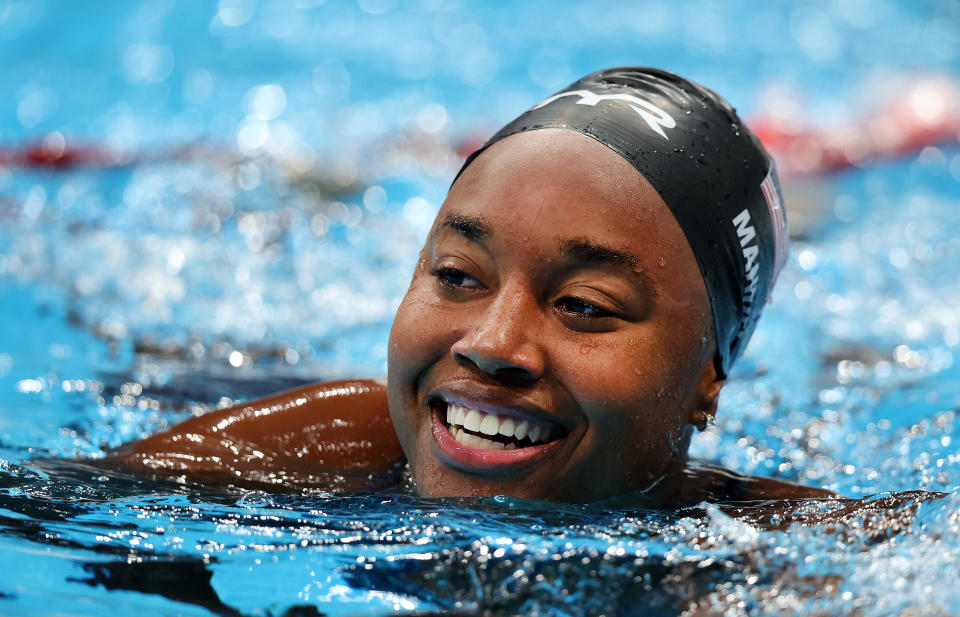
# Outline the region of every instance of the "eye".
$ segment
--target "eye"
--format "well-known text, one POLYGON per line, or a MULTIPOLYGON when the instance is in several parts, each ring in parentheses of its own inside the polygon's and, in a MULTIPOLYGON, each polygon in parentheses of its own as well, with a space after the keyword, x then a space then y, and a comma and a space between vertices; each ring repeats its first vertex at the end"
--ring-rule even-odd
POLYGON ((615 317, 616 315, 612 312, 597 306, 580 298, 570 297, 565 297, 558 300, 556 303, 557 308, 571 315, 581 318, 596 318, 615 317))
POLYGON ((437 278, 441 284, 451 288, 480 289, 484 286, 475 278, 455 268, 445 267, 441 267, 431 270, 431 275, 437 278))

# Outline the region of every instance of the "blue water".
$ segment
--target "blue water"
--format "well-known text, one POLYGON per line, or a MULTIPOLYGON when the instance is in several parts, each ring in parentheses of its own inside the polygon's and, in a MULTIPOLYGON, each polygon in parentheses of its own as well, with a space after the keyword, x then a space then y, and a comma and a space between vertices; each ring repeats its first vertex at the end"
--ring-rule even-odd
MULTIPOLYGON (((108 153, 117 164, 65 168, 0 166, 0 594, 0 614, 369 615, 433 610, 550 615, 671 614, 956 614, 959 603, 960 456, 953 438, 960 397, 960 149, 950 143, 827 178, 795 200, 813 210, 750 347, 724 390, 717 425, 694 439, 693 455, 737 470, 823 486, 853 497, 917 489, 946 492, 893 533, 866 533, 871 516, 896 527, 897 515, 857 515, 838 524, 768 530, 711 506, 677 512, 641 512, 615 507, 550 505, 511 499, 425 500, 399 495, 355 497, 214 493, 192 485, 155 485, 85 467, 35 462, 46 457, 100 458, 109 447, 152 433, 193 414, 307 381, 384 373, 386 334, 424 234, 458 163, 458 148, 481 137, 553 89, 602 66, 647 63, 679 72, 721 91, 749 118, 773 86, 801 94, 803 121, 834 123, 869 105, 876 83, 913 74, 960 75, 960 3, 892 2, 624 2, 598 14, 591 3, 533 2, 509 11, 494 3, 361 1, 71 3, 0 1, 0 143, 5 151, 76 143, 108 153)), ((798 510, 837 507, 802 503, 798 510)))

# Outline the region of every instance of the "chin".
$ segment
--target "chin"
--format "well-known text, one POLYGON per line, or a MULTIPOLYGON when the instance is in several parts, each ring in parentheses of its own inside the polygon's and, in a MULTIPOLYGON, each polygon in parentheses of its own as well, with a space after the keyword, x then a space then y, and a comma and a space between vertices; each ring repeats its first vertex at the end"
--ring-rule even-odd
POLYGON ((411 470, 414 476, 417 493, 425 497, 492 497, 500 495, 533 500, 541 500, 565 503, 587 503, 604 499, 623 492, 607 486, 585 486, 568 478, 544 480, 534 474, 515 477, 486 477, 461 471, 450 467, 437 459, 411 462, 411 470))

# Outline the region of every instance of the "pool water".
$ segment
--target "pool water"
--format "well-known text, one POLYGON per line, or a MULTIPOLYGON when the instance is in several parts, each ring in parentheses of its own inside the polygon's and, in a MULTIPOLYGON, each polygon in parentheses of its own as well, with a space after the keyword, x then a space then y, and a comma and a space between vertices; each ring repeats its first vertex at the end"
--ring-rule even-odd
POLYGON ((947 493, 942 499, 914 504, 915 517, 878 509, 817 526, 791 523, 791 515, 837 510, 842 504, 800 503, 738 519, 715 505, 665 513, 605 505, 557 505, 508 498, 436 500, 403 495, 270 494, 146 482, 82 463, 197 413, 310 381, 384 374, 388 328, 428 226, 465 149, 545 94, 598 67, 633 63, 672 69, 723 92, 749 119, 773 87, 799 93, 798 122, 829 126, 869 105, 875 84, 912 74, 960 75, 960 4, 838 0, 827 4, 719 2, 619 4, 600 12, 590 3, 533 2, 508 11, 487 3, 388 0, 265 2, 73 4, 0 0, 3 99, 0 103, 0 560, 0 615, 367 615, 438 611, 508 615, 767 614, 879 615, 956 614, 959 603, 960 458, 953 434, 960 402, 960 153, 956 141, 786 188, 813 209, 752 342, 724 389, 717 424, 693 440, 696 458, 744 472, 822 486, 856 498, 920 489, 947 493))

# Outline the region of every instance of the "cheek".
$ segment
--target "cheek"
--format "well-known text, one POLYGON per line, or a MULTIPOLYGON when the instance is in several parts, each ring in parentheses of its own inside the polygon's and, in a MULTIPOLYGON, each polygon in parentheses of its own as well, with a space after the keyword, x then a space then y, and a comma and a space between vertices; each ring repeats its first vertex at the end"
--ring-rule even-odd
POLYGON ((601 391, 605 400, 615 400, 620 393, 625 398, 631 398, 643 391, 650 389, 670 378, 674 366, 665 352, 662 339, 644 332, 637 334, 618 336, 582 336, 565 343, 564 360, 555 366, 568 368, 564 371, 566 379, 581 383, 583 387, 601 391))
POLYGON ((420 325, 425 323, 422 297, 423 277, 415 276, 395 315, 388 342, 388 372, 387 387, 389 411, 396 431, 402 445, 409 459, 411 457, 415 432, 416 410, 416 385, 417 377, 428 363, 427 345, 424 344, 429 331, 420 325))
POLYGON ((437 302, 432 290, 431 280, 418 272, 400 305, 394 318, 388 345, 388 368, 392 376, 395 370, 403 373, 414 369, 420 358, 427 353, 438 334, 434 317, 437 310, 437 302))
POLYGON ((428 370, 447 355, 456 337, 457 331, 448 314, 443 311, 439 300, 434 292, 432 277, 417 274, 399 307, 392 326, 388 343, 388 394, 392 414, 399 414, 401 410, 415 403, 417 384, 428 370))
POLYGON ((417 327, 418 322, 416 305, 411 298, 412 289, 403 299, 394 318, 388 341, 388 373, 391 380, 395 375, 399 376, 407 370, 408 365, 416 360, 416 340, 422 336, 417 327))
POLYGON ((671 431, 682 420, 685 404, 692 391, 689 378, 691 362, 686 354, 680 354, 664 345, 664 338, 640 335, 617 337, 596 337, 585 340, 574 346, 574 353, 569 353, 562 379, 583 407, 595 429, 614 432, 640 424, 651 430, 671 431))
POLYGON ((687 370, 674 364, 671 357, 641 344, 629 345, 621 340, 617 348, 592 347, 587 354, 578 354, 578 362, 571 363, 566 383, 576 390, 575 396, 590 426, 584 442, 575 476, 584 485, 598 487, 602 484, 606 490, 622 491, 624 487, 642 488, 654 479, 683 452, 683 437, 686 425, 687 370))

